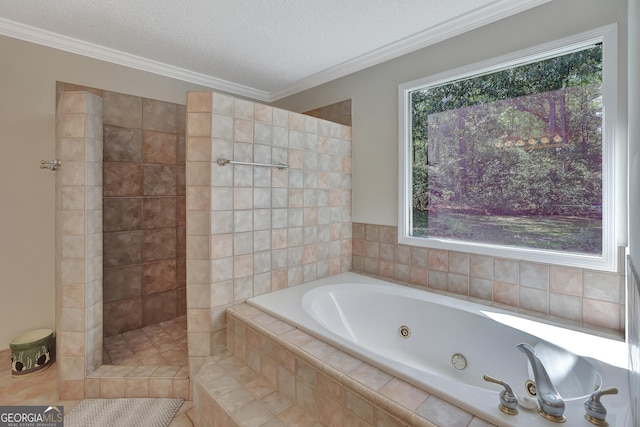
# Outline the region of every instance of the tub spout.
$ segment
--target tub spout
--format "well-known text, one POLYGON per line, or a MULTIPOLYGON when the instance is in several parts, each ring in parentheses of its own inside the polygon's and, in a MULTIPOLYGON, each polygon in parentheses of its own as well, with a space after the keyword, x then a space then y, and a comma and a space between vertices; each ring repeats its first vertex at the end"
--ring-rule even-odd
POLYGON ((545 368, 532 346, 526 343, 520 343, 516 347, 524 353, 528 358, 533 371, 534 379, 536 383, 537 397, 539 405, 539 413, 547 419, 557 422, 562 422, 566 421, 566 417, 564 416, 565 404, 562 398, 551 381, 545 368))

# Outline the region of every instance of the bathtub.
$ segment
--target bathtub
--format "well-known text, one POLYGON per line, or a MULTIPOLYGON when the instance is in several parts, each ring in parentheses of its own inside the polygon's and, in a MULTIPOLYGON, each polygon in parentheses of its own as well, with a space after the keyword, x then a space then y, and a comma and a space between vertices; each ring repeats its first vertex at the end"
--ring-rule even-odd
POLYGON ((498 411, 498 394, 502 386, 482 380, 485 374, 508 382, 521 400, 526 395, 525 382, 533 377, 526 356, 516 348, 517 343, 526 342, 533 346, 543 361, 554 384, 566 403, 567 426, 593 426, 584 419, 584 402, 595 387, 617 387, 620 394, 603 396, 602 401, 606 408, 608 425, 623 427, 632 426, 627 368, 627 351, 625 343, 615 339, 592 335, 542 322, 510 312, 464 300, 392 283, 353 273, 342 273, 337 275, 251 298, 249 303, 318 337, 347 352, 499 426, 548 426, 557 424, 543 418, 534 410, 528 410, 520 406, 518 415, 510 416, 498 411))

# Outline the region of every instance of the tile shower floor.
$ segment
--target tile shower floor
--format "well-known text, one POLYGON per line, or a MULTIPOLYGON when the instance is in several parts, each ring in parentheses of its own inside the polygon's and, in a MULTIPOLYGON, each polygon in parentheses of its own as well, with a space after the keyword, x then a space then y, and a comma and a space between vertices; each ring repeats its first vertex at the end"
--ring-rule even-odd
POLYGON ((110 365, 145 366, 188 366, 187 341, 187 322, 186 315, 175 319, 148 326, 113 336, 104 338, 103 355, 103 364, 110 365))

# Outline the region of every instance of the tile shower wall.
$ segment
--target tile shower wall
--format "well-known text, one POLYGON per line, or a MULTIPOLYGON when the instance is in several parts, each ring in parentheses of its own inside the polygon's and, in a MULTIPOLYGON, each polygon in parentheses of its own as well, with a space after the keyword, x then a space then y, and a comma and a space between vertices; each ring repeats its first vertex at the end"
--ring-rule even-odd
POLYGON ((544 317, 567 324, 597 328, 620 335, 624 330, 625 314, 624 272, 619 274, 508 259, 496 258, 489 256, 397 244, 397 227, 358 223, 353 223, 353 271, 365 273, 428 288, 433 290, 452 292, 511 310, 515 310, 538 317, 544 317))
POLYGON ((351 128, 311 117, 211 92, 192 92, 187 95, 187 244, 189 348, 191 373, 196 373, 207 356, 226 349, 226 306, 254 296, 348 270, 351 266, 351 128), (215 162, 219 157, 238 161, 289 164, 288 170, 258 166, 220 166, 215 162))
POLYGON ((111 92, 103 91, 104 107, 104 206, 103 214, 104 246, 104 336, 107 337, 171 319, 186 314, 185 209, 185 159, 184 155, 185 109, 181 105, 111 92))
POLYGON ((60 399, 65 400, 76 400, 85 398, 85 376, 91 373, 101 364, 102 348, 102 310, 103 306, 101 289, 102 277, 102 206, 102 101, 100 97, 84 92, 61 93, 56 112, 56 157, 62 162, 62 166, 56 173, 56 234, 56 293, 57 297, 56 326, 57 355, 60 399))
POLYGON ((305 112, 302 114, 308 115, 348 126, 352 126, 351 105, 351 99, 329 105, 305 112))

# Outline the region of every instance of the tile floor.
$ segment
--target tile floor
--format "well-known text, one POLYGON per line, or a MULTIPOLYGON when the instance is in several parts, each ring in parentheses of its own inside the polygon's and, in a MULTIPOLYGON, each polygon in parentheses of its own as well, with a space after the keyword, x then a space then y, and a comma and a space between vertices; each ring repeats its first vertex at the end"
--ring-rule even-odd
MULTIPOLYGON (((57 378, 57 366, 56 362, 39 372, 22 377, 14 377, 11 373, 11 352, 3 349, 0 353, 0 406, 31 405, 52 405, 63 406, 66 413, 72 410, 81 401, 62 401, 59 396, 57 378)), ((191 401, 185 401, 168 427, 193 427, 193 405, 191 401)))
POLYGON ((175 319, 148 326, 113 336, 104 338, 103 357, 103 364, 110 365, 143 366, 161 366, 165 365, 188 366, 187 339, 187 320, 185 315, 175 319))
MULTIPOLYGON (((104 339, 103 358, 104 365, 142 366, 173 367, 188 367, 187 344, 187 324, 186 315, 173 320, 131 331, 104 339)), ((9 349, 0 351, 0 405, 62 405, 67 413, 81 401, 61 401, 59 395, 57 377, 57 364, 55 363, 42 371, 23 377, 14 377, 11 373, 11 353, 9 349)), ((185 401, 169 427, 192 427, 192 402, 185 401)))

